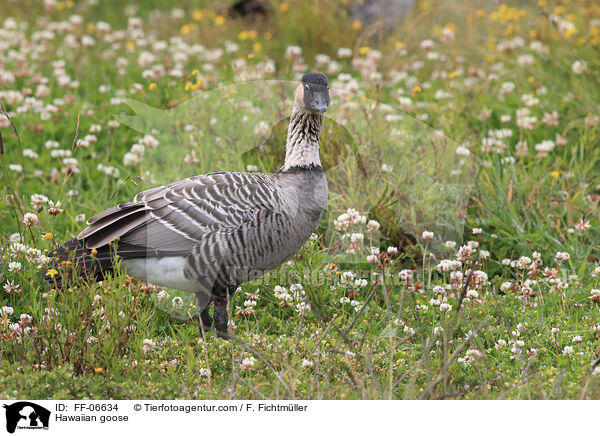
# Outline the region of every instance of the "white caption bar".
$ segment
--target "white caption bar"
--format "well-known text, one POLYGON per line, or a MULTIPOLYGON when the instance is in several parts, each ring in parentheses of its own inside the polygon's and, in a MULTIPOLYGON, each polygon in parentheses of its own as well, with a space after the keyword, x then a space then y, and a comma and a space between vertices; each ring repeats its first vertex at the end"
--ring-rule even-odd
POLYGON ((0 413, 0 425, 11 434, 20 435, 122 435, 126 434, 165 435, 187 431, 191 434, 229 434, 240 431, 245 435, 292 435, 359 434, 368 436, 384 431, 388 434, 484 434, 488 435, 513 433, 520 434, 572 434, 578 430, 587 431, 593 429, 597 406, 596 402, 476 401, 431 401, 427 402, 401 401, 168 401, 153 400, 75 401, 0 400, 5 407, 0 413), (31 431, 44 429, 42 433, 31 431))

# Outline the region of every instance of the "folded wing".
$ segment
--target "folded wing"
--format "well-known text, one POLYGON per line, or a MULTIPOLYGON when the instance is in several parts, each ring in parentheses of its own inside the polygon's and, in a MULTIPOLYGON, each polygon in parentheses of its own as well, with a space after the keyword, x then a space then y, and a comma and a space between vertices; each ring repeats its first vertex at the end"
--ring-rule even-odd
POLYGON ((97 214, 88 221, 88 226, 76 237, 89 249, 98 248, 106 245, 116 238, 120 238, 120 242, 147 251, 139 255, 145 256, 153 252, 157 255, 183 255, 191 253, 194 246, 201 242, 206 234, 221 230, 239 228, 251 216, 262 210, 279 211, 282 207, 282 202, 275 186, 267 175, 255 173, 237 173, 225 172, 192 177, 167 185, 151 189, 137 194, 133 202, 121 204, 97 214))

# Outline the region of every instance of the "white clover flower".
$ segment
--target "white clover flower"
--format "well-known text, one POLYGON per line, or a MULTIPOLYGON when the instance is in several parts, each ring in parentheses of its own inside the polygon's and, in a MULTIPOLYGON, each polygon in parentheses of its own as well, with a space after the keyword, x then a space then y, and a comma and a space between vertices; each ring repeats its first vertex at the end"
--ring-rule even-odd
POLYGON ((160 290, 157 294, 157 298, 159 302, 162 302, 168 299, 170 296, 168 292, 164 290, 160 290))
POLYGON ((366 260, 370 263, 377 263, 378 261, 378 256, 373 254, 366 256, 366 260))
POLYGON ((561 263, 569 261, 570 257, 570 254, 566 252, 557 252, 555 256, 555 260, 559 263, 561 263))
POLYGON ((148 353, 154 349, 156 345, 154 341, 151 339, 144 339, 142 345, 143 343, 143 352, 147 354, 148 353))
POLYGON ((31 227, 38 224, 39 223, 39 219, 37 215, 33 213, 27 213, 24 215, 23 222, 26 227, 31 227))
POLYGON ((354 272, 350 271, 344 271, 341 275, 341 282, 346 284, 353 283, 356 277, 356 275, 354 272))
POLYGON ((581 74, 586 71, 587 67, 587 62, 583 60, 575 60, 572 65, 571 68, 572 72, 577 75, 581 74))
POLYGON ((340 47, 337 51, 337 57, 340 58, 348 58, 352 56, 352 49, 344 47, 340 47))
POLYGON ((591 289, 590 291, 590 295, 588 298, 592 301, 596 302, 600 302, 600 289, 591 289))
POLYGON ((212 374, 211 373, 210 369, 206 368, 200 368, 199 371, 199 375, 202 377, 208 377, 212 374))
POLYGON ((552 151, 556 146, 555 142, 551 140, 545 140, 535 145, 535 150, 538 151, 538 156, 540 157, 544 157, 548 156, 548 153, 552 151))
POLYGON ((131 152, 126 152, 123 158, 123 164, 126 166, 134 166, 141 162, 141 157, 138 155, 131 152))
POLYGON ((284 55, 286 59, 294 59, 302 55, 302 48, 298 46, 288 46, 285 51, 285 55, 284 55))
POLYGON ((38 153, 35 152, 31 149, 24 149, 22 153, 23 157, 34 159, 36 159, 39 157, 38 153))
POLYGON ((240 370, 244 371, 245 370, 250 370, 254 367, 255 363, 255 358, 251 356, 243 359, 240 365, 240 370))
POLYGON ((565 346, 562 352, 563 355, 566 356, 572 355, 574 352, 574 348, 571 346, 567 346, 569 345, 565 346))
POLYGON ((443 303, 439 305, 439 310, 442 312, 449 312, 452 310, 452 306, 450 304, 446 303, 443 303))
POLYGON ((476 290, 472 289, 471 289, 467 291, 466 296, 468 298, 473 299, 477 299, 479 296, 478 292, 476 290))
POLYGON ((374 220, 369 220, 367 224, 367 231, 372 233, 378 231, 380 228, 380 223, 374 220))
POLYGON ((469 149, 461 145, 462 146, 458 146, 455 151, 457 155, 465 156, 469 156, 471 153, 469 149))
POLYGON ((151 149, 156 147, 159 145, 159 141, 153 135, 147 134, 141 139, 141 143, 145 146, 151 149))
POLYGON ((399 276, 400 279, 406 281, 413 278, 413 270, 411 270, 405 269, 400 271, 399 276))
POLYGON ((4 307, 0 308, 0 315, 3 316, 9 316, 13 314, 14 313, 14 309, 12 307, 8 306, 2 306, 4 307))
POLYGON ((433 239, 434 235, 434 233, 430 231, 423 231, 422 234, 422 238, 425 240, 429 240, 433 239))
POLYGON ((254 132, 256 135, 263 136, 269 133, 270 129, 270 128, 269 124, 264 121, 260 121, 254 128, 254 132))
POLYGON ((426 39, 422 41, 421 40, 420 47, 423 50, 429 50, 433 49, 434 45, 434 43, 433 41, 429 39, 426 39))
POLYGON ((362 243, 364 240, 364 234, 362 233, 351 233, 350 236, 350 241, 353 243, 362 243))
POLYGON ((583 219, 581 219, 576 225, 575 227, 578 232, 583 233, 587 231, 591 228, 589 221, 590 220, 583 221, 583 219))
POLYGON ((11 272, 20 272, 22 269, 22 264, 19 262, 13 261, 15 262, 10 262, 8 265, 8 271, 11 272))
POLYGON ((311 360, 305 359, 303 359, 302 363, 302 367, 304 368, 308 367, 312 367, 314 364, 311 360))

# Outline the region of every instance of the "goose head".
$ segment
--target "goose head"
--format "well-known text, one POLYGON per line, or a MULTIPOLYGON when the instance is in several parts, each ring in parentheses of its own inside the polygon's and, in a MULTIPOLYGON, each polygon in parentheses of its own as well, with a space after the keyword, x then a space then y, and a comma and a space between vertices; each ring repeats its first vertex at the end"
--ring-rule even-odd
POLYGON ((330 100, 329 85, 327 77, 324 74, 316 72, 311 72, 303 75, 302 80, 297 89, 295 99, 298 106, 308 112, 315 114, 322 114, 327 110, 330 100))

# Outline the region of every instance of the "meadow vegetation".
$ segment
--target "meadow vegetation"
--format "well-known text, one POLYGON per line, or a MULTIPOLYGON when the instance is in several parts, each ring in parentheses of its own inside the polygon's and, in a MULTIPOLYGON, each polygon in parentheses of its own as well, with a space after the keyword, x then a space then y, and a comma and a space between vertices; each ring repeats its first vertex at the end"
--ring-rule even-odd
POLYGON ((600 370, 591 366, 599 355, 600 321, 600 6, 594 1, 471 2, 418 0, 409 15, 390 32, 385 26, 350 19, 346 2, 293 0, 270 3, 269 18, 230 18, 220 2, 187 1, 176 7, 163 0, 131 1, 7 1, 0 11, 0 152, 3 202, 0 206, 0 398, 381 399, 571 399, 600 397, 600 370), (243 85, 246 81, 293 80, 312 69, 327 73, 334 96, 323 136, 322 159, 332 170, 329 208, 320 228, 294 258, 268 276, 243 285, 230 302, 232 341, 199 335, 193 298, 183 293, 134 281, 118 268, 102 282, 77 281, 59 291, 42 280, 52 248, 76 235, 90 217, 150 186, 213 170, 272 170, 281 160, 286 127, 271 129, 288 115, 294 87, 258 88, 268 101, 260 106, 243 85), (431 147, 447 145, 452 153, 430 167, 431 147), (455 170, 469 160, 469 177, 450 185, 455 170), (358 131, 352 128, 355 113, 364 115, 358 131), (442 185, 461 188, 440 194, 442 185), (363 173, 371 176, 367 184, 359 185, 363 173))

